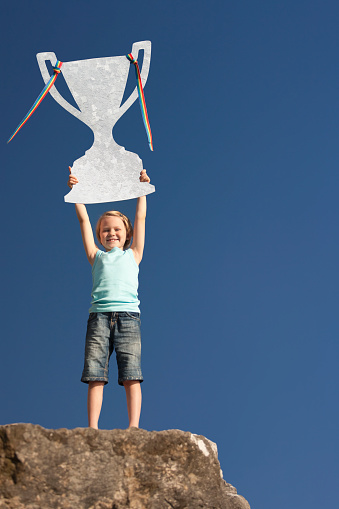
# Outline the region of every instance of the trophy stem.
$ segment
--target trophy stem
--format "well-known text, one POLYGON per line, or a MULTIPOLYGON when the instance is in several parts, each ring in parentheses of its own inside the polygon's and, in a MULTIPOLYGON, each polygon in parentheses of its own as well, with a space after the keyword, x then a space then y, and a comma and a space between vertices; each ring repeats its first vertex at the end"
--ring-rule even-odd
POLYGON ((98 130, 96 127, 96 131, 93 130, 94 137, 94 141, 92 145, 89 150, 100 151, 104 151, 108 149, 114 152, 119 150, 122 147, 116 143, 113 137, 112 129, 106 129, 98 130))

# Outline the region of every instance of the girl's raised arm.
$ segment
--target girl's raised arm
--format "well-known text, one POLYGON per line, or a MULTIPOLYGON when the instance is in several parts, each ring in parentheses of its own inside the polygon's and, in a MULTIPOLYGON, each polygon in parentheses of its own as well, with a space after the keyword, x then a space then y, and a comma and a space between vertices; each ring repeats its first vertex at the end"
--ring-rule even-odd
MULTIPOLYGON (((145 233, 146 211, 147 209, 146 196, 142 196, 137 199, 137 202, 135 218, 133 232, 133 242, 131 248, 133 252, 136 263, 139 265, 142 260, 145 240, 145 233)), ((147 174, 146 170, 142 170, 140 177, 140 182, 150 182, 150 179, 147 174)))
MULTIPOLYGON (((76 212, 79 222, 84 246, 87 257, 90 264, 93 265, 98 248, 95 243, 92 229, 88 214, 86 208, 84 204, 75 204, 75 208, 76 212)), ((69 167, 70 174, 68 182, 68 186, 71 188, 78 182, 77 178, 71 174, 71 168, 69 167)))

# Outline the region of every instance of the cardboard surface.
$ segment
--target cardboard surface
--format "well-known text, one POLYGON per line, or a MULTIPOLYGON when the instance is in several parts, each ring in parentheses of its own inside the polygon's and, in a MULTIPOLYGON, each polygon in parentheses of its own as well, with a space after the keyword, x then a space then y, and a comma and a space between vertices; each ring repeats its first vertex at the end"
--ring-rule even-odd
MULTIPOLYGON (((94 142, 85 155, 75 161, 72 166, 72 173, 78 178, 79 182, 65 197, 65 202, 76 203, 96 203, 126 200, 149 194, 155 191, 154 185, 139 182, 139 176, 143 166, 142 161, 137 154, 127 151, 115 142, 112 135, 113 126, 138 97, 137 87, 125 102, 121 104, 124 93, 131 64, 125 55, 124 56, 97 58, 63 63, 62 73, 72 95, 80 110, 70 104, 60 95, 55 86, 51 88, 50 93, 55 100, 66 110, 90 127, 94 134, 94 142)), ((151 41, 133 43, 131 54, 137 60, 139 50, 144 50, 143 66, 140 71, 143 88, 147 80, 150 65, 151 47, 151 41)), ((55 66, 56 58, 55 53, 38 53, 37 58, 43 79, 47 83, 50 78, 45 61, 50 61, 55 66)))

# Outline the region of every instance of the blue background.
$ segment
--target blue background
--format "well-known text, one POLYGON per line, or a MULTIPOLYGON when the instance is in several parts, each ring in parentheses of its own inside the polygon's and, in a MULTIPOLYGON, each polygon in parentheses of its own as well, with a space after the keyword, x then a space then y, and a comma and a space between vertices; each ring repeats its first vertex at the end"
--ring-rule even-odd
MULTIPOLYGON (((10 144, 5 144, 44 86, 34 54, 52 50, 61 61, 128 54, 134 41, 149 39, 153 44, 150 73, 145 92, 155 149, 150 152, 137 101, 114 127, 115 141, 141 156, 157 192, 148 198, 147 241, 139 279, 142 308, 144 395, 141 426, 149 431, 177 428, 206 436, 217 443, 224 476, 257 509, 272 509, 333 507, 337 501, 338 447, 338 184, 339 135, 338 2, 329 0, 145 1, 2 1, 1 6, 1 226, 2 232, 1 423, 31 422, 50 428, 87 426, 86 386, 80 383, 86 323, 91 287, 91 270, 84 253, 74 207, 63 202, 69 166, 92 145, 92 130, 67 113, 49 95, 10 144)), ((123 428, 128 425, 124 391, 116 384, 116 366, 111 362, 111 383, 106 387, 100 428, 123 428)), ((110 206, 103 204, 88 206, 93 223, 110 206)), ((134 219, 135 200, 113 205, 134 219)), ((60 76, 56 85, 67 99, 71 98, 60 76)), ((126 93, 135 86, 135 74, 131 71, 126 93)))

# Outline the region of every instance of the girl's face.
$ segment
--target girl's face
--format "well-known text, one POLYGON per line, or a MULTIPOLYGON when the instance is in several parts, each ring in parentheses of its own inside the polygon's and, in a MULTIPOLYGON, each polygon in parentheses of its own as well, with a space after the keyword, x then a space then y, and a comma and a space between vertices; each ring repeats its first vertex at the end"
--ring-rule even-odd
POLYGON ((122 251, 126 240, 126 229, 122 219, 116 216, 107 216, 102 219, 100 226, 100 237, 101 243, 106 250, 106 251, 110 251, 115 247, 119 247, 122 251))

